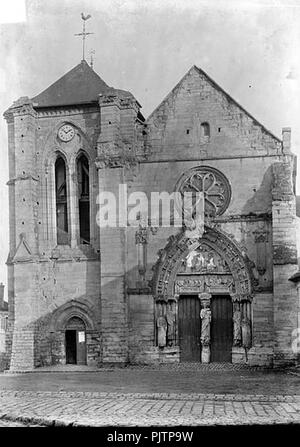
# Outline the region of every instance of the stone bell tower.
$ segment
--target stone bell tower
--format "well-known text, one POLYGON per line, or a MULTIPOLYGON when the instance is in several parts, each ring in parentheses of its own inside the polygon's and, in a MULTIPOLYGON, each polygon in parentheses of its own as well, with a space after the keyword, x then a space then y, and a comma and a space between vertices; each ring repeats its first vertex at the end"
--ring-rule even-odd
POLYGON ((11 370, 29 370, 35 367, 60 363, 84 363, 97 366, 102 361, 127 361, 126 327, 127 323, 126 307, 122 293, 124 285, 124 265, 122 253, 124 229, 116 230, 112 243, 100 230, 96 222, 98 193, 103 189, 114 191, 119 182, 123 181, 125 166, 134 162, 142 132, 144 118, 140 112, 140 106, 131 93, 110 87, 96 74, 86 61, 82 61, 40 94, 31 99, 24 97, 13 103, 4 115, 8 125, 10 233, 10 246, 8 260, 9 329, 8 334, 8 352, 11 370), (109 292, 105 287, 107 283, 115 285, 109 292), (100 250, 103 261, 100 269, 100 250))

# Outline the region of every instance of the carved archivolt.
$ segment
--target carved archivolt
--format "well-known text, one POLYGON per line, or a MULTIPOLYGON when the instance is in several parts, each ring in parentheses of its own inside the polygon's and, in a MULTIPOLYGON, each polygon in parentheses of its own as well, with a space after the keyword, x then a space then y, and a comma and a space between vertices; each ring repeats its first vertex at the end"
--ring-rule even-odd
POLYGON ((168 244, 162 252, 156 266, 153 284, 153 290, 156 300, 161 300, 166 301, 174 299, 174 296, 184 290, 192 292, 204 292, 213 289, 230 291, 233 301, 247 300, 251 299, 252 285, 252 275, 248 261, 242 254, 237 244, 222 233, 211 228, 207 228, 202 238, 197 240, 186 238, 184 233, 171 237, 168 244))
POLYGON ((49 328, 52 332, 65 330, 67 323, 71 318, 76 317, 81 319, 84 323, 87 330, 95 330, 96 326, 94 321, 95 317, 95 313, 93 308, 90 308, 88 304, 82 301, 76 300, 71 300, 58 308, 52 313, 49 328))

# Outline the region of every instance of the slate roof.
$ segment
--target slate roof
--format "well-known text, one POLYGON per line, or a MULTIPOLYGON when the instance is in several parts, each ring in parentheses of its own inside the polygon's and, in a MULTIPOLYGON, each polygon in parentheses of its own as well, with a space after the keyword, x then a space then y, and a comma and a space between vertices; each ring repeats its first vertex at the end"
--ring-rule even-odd
POLYGON ((76 66, 42 92, 33 98, 32 99, 36 108, 83 104, 94 102, 98 100, 98 94, 111 94, 115 93, 124 98, 133 97, 132 93, 122 90, 114 89, 113 87, 109 87, 100 77, 88 64, 84 59, 76 66))

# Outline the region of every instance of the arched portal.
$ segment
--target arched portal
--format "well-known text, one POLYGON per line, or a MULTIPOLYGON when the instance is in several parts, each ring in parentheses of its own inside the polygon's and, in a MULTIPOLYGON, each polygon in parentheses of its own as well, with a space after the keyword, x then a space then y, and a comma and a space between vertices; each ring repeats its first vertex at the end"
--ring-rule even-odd
POLYGON ((78 317, 74 316, 69 319, 66 325, 65 330, 65 339, 66 361, 67 364, 77 364, 82 365, 86 364, 86 328, 84 323, 82 319, 78 317))
POLYGON ((184 233, 171 237, 168 244, 162 252, 156 266, 153 284, 156 303, 156 323, 159 348, 179 346, 181 361, 201 361, 206 363, 212 361, 231 361, 233 348, 249 349, 251 345, 251 306, 252 274, 249 262, 240 249, 237 243, 219 231, 206 227, 203 237, 198 239, 188 239, 184 233))

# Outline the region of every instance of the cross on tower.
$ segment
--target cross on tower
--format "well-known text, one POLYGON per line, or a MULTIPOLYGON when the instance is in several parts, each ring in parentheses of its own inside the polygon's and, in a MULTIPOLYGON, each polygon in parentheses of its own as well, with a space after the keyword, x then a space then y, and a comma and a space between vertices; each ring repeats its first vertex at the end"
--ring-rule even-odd
POLYGON ((87 32, 85 30, 85 23, 90 17, 91 19, 91 15, 89 14, 85 16, 82 12, 81 14, 81 17, 83 21, 83 29, 81 33, 75 34, 73 35, 78 36, 82 36, 82 60, 85 60, 85 40, 87 35, 93 34, 95 33, 87 32))

